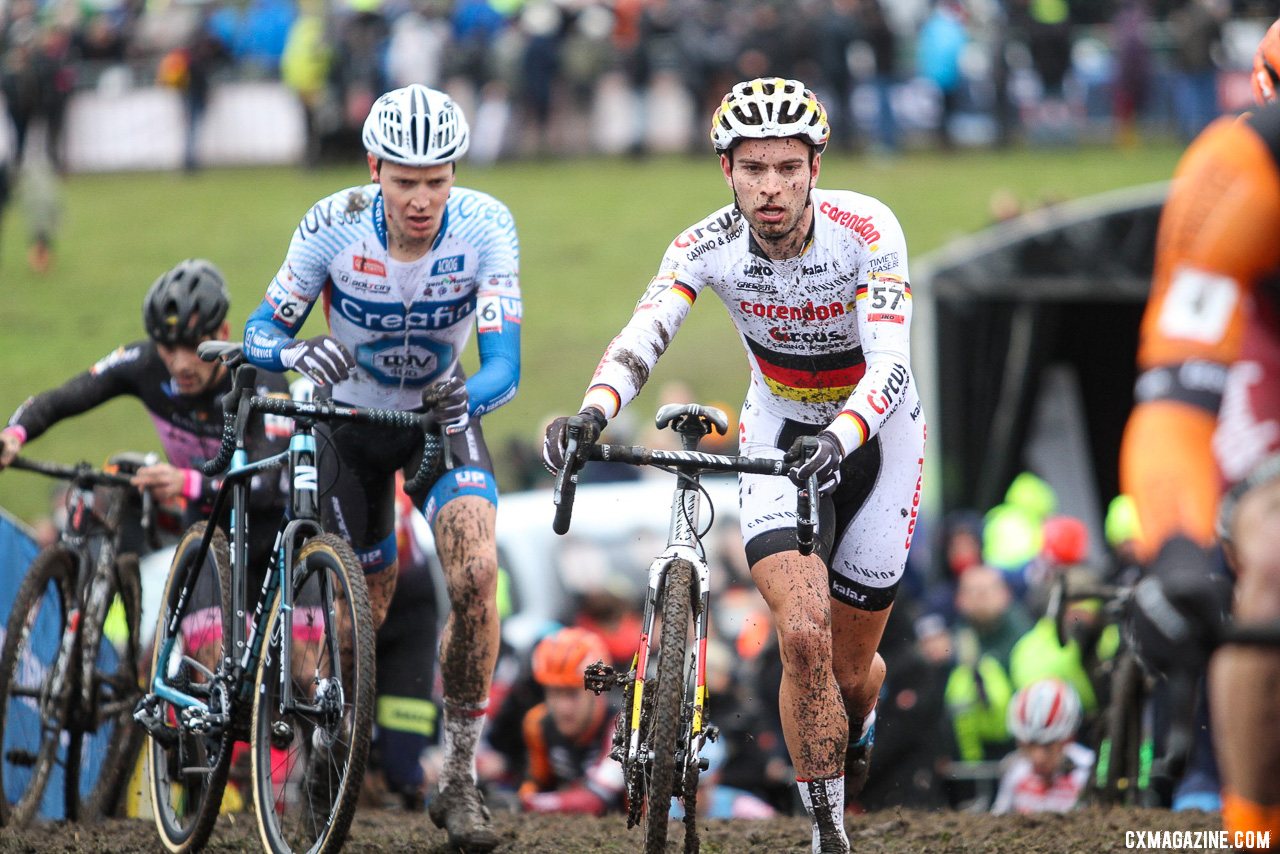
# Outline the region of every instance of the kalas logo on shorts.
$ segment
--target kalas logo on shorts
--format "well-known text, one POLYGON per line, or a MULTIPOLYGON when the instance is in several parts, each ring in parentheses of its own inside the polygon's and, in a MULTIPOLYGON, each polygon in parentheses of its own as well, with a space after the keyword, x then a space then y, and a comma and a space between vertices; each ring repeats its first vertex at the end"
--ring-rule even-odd
POLYGON ((869 216, 859 216, 839 208, 828 202, 822 202, 819 208, 820 212, 836 223, 844 226, 858 235, 869 245, 876 244, 881 238, 881 234, 875 227, 869 216))

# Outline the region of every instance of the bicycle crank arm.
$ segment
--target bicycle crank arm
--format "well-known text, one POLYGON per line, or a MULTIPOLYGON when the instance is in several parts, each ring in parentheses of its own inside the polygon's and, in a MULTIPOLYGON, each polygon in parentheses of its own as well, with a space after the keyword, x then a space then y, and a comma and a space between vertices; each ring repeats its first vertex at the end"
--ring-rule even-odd
POLYGON ((176 730, 165 725, 160 708, 160 699, 154 694, 146 694, 137 701, 133 714, 134 719, 150 736, 158 741, 166 749, 171 749, 178 743, 178 734, 176 730))

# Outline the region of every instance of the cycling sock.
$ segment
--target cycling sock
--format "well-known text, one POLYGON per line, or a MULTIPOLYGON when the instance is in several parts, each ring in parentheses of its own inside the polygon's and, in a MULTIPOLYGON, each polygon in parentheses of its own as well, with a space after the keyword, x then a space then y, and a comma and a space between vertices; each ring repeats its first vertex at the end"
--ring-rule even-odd
POLYGON ((1280 805, 1256 803, 1229 790, 1224 790, 1222 796, 1222 821, 1224 829, 1230 834, 1229 840, 1234 847, 1246 850, 1259 850, 1272 846, 1280 834, 1280 805))
POLYGON ((872 709, 863 720, 859 736, 849 747, 859 747, 867 745, 874 742, 874 726, 876 718, 876 711, 874 705, 872 709))
POLYGON ((476 760, 476 750, 488 706, 488 697, 477 704, 462 704, 446 698, 444 703, 442 743, 443 751, 443 765, 440 784, 441 791, 456 782, 469 782, 473 784, 477 781, 476 760))
POLYGON ((844 808, 844 774, 833 777, 814 780, 796 779, 802 802, 813 823, 812 834, 812 851, 819 852, 823 835, 837 834, 847 845, 848 839, 845 831, 843 818, 844 808))

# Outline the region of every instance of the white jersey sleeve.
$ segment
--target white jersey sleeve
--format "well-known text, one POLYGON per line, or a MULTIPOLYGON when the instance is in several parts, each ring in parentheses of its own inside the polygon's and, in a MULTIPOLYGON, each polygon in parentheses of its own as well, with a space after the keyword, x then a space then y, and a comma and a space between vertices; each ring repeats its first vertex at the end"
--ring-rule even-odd
POLYGON ((897 219, 887 206, 881 205, 875 218, 880 235, 862 267, 855 293, 855 314, 866 366, 866 370, 829 428, 838 438, 846 455, 874 436, 903 401, 916 397, 905 393, 913 380, 910 368, 910 327, 912 316, 912 297, 908 271, 906 241, 897 219))

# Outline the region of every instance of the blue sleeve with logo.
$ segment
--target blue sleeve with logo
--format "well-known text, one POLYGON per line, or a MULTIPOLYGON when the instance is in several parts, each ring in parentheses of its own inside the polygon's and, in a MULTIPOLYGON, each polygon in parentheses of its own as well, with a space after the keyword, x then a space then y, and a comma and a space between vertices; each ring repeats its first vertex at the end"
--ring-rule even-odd
POLYGON ((489 237, 482 252, 475 314, 480 368, 467 382, 471 412, 476 415, 491 411, 510 401, 517 391, 520 373, 520 332, 522 320, 522 302, 519 284, 519 246, 514 221, 505 206, 495 202, 495 213, 487 219, 491 223, 489 237))

